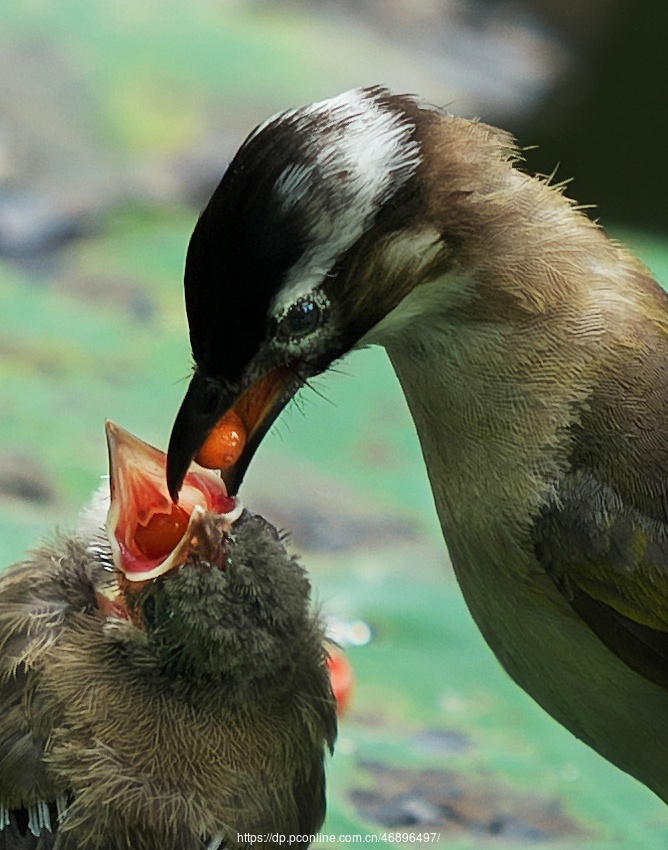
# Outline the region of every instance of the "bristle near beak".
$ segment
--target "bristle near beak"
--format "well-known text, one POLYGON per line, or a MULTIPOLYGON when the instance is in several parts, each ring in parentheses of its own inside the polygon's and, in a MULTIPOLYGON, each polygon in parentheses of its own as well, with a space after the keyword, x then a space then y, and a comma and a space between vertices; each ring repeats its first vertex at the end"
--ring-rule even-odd
POLYGON ((185 477, 178 506, 174 504, 165 486, 165 454, 111 422, 106 422, 110 469, 111 503, 107 518, 106 528, 116 568, 131 582, 151 580, 181 565, 196 539, 201 517, 206 513, 217 514, 231 526, 241 514, 242 508, 236 497, 228 496, 224 482, 216 474, 193 463, 185 477))
POLYGON ((258 379, 237 396, 230 394, 222 387, 195 372, 175 421, 169 443, 166 480, 173 501, 180 504, 184 496, 182 489, 186 469, 193 458, 207 468, 219 470, 229 492, 236 495, 249 463, 262 439, 282 409, 302 385, 302 380, 294 372, 283 367, 275 367, 258 379), (229 439, 233 434, 234 446, 229 439))

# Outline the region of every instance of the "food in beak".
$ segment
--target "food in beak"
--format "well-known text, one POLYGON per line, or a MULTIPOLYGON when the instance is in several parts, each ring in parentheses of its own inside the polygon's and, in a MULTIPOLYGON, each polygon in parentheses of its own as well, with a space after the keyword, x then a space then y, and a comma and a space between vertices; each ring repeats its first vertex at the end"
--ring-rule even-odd
POLYGON ((186 559, 191 543, 190 530, 196 518, 205 512, 218 514, 229 522, 230 528, 242 511, 239 501, 228 494, 222 478, 193 462, 185 478, 178 506, 172 502, 165 484, 166 454, 140 440, 114 423, 106 422, 106 432, 109 452, 111 499, 106 528, 116 568, 130 581, 139 582, 155 578, 181 565, 186 559))
POLYGON ((211 469, 226 469, 233 465, 240 457, 246 444, 246 429, 244 423, 238 414, 232 409, 227 412, 211 432, 196 456, 195 460, 200 466, 211 469))
MULTIPOLYGON (((283 395, 290 379, 295 377, 290 371, 282 366, 272 370, 250 386, 231 409, 227 411, 210 432, 195 458, 196 463, 209 469, 226 470, 233 466, 240 458, 247 444, 283 395)), ((179 504, 183 498, 182 490, 179 496, 179 504)))

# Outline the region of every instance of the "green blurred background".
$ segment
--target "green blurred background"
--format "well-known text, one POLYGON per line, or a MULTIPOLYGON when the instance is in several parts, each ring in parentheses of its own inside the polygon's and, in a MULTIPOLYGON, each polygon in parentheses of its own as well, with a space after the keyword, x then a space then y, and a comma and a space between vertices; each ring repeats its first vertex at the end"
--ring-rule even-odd
MULTIPOLYGON (((57 0, 14 0, 0 7, 0 555, 6 565, 57 528, 71 531, 80 508, 107 470, 102 421, 108 417, 162 448, 191 370, 181 284, 185 247, 197 214, 237 146, 254 124, 276 110, 329 96, 352 86, 382 83, 515 130, 524 146, 540 141, 540 150, 527 152, 532 167, 576 178, 568 192, 584 203, 596 202, 603 222, 635 247, 663 282, 668 281, 665 218, 668 171, 662 158, 668 75, 661 45, 668 6, 653 2, 528 0, 330 0, 291 3, 254 0, 57 0)), ((323 834, 438 833, 455 850, 478 847, 652 850, 668 846, 668 814, 651 793, 603 761, 550 720, 501 671, 469 619, 449 567, 415 437, 400 391, 381 351, 364 351, 350 358, 284 414, 254 462, 242 494, 246 503, 293 532, 292 542, 312 574, 316 599, 336 622, 358 681, 329 770, 330 812, 323 834)))

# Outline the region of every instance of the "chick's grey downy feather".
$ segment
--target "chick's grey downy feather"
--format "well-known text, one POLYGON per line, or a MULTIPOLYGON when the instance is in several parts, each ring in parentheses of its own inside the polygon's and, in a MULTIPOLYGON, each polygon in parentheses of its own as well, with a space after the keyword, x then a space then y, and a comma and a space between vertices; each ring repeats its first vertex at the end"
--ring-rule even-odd
POLYGON ((337 724, 327 668, 322 624, 309 605, 310 585, 301 566, 288 555, 273 526, 246 511, 227 540, 214 515, 205 516, 207 545, 192 553, 179 570, 147 583, 128 597, 131 619, 104 615, 97 605, 97 590, 113 581, 104 549, 78 538, 60 538, 0 575, 0 827, 0 849, 118 850, 205 850, 208 846, 244 847, 244 834, 316 833, 324 818, 324 751, 333 746, 337 724), (202 558, 207 553, 217 559, 212 565, 202 558))

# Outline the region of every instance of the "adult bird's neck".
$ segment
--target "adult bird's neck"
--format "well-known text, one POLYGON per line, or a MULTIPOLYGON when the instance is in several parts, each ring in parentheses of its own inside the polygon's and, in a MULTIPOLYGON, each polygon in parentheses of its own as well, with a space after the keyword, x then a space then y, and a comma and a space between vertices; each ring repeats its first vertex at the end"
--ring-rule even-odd
POLYGON ((609 368, 633 298, 627 280, 637 281, 638 299, 642 299, 644 269, 582 215, 557 190, 511 169, 496 216, 469 197, 478 214, 475 236, 479 250, 465 246, 453 270, 432 281, 418 285, 367 339, 385 346, 402 387, 417 429, 440 516, 446 530, 466 528, 483 533, 521 534, 569 464, 571 425, 576 422, 602 370, 609 368))
POLYGON ((529 337, 536 332, 515 325, 435 320, 433 314, 424 322, 418 322, 410 339, 389 341, 385 346, 406 398, 419 437, 438 512, 448 536, 465 528, 473 535, 495 533, 517 535, 522 528, 529 530, 531 517, 564 470, 568 454, 568 425, 574 419, 577 403, 586 396, 584 387, 561 388, 554 362, 536 357, 529 337))

